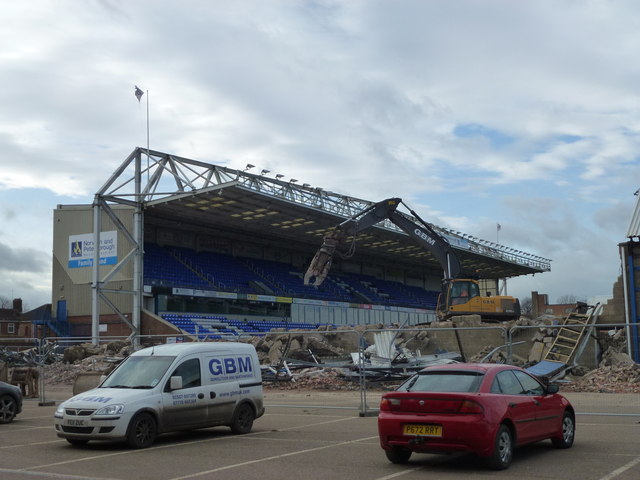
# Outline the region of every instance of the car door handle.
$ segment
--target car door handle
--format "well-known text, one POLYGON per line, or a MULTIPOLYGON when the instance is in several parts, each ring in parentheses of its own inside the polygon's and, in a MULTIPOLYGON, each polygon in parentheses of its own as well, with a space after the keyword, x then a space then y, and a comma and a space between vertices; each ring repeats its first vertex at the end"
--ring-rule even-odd
POLYGON ((214 392, 210 392, 210 399, 215 399, 216 397, 216 393, 214 392))
POLYGON ((512 402, 511 402, 507 405, 511 408, 513 408, 517 406, 517 404, 512 402))
POLYGON ((535 405, 538 406, 540 405, 540 401, 539 401, 535 399, 533 400, 535 405))

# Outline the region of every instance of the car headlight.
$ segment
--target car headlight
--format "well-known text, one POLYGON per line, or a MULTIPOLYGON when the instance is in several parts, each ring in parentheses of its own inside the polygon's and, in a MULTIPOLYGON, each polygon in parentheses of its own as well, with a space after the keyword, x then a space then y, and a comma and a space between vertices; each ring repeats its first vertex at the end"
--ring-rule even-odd
POLYGON ((57 417, 62 418, 64 413, 65 408, 63 404, 60 404, 56 409, 54 416, 57 417))
POLYGON ((123 413, 124 411, 124 405, 122 404, 113 404, 115 405, 110 405, 102 408, 95 412, 95 415, 119 415, 123 413))

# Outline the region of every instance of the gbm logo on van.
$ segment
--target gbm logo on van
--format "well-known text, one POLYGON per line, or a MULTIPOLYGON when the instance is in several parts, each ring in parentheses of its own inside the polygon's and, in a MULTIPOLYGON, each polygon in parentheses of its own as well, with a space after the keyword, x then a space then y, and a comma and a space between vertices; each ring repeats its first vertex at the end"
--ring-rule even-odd
POLYGON ((231 357, 211 358, 209 362, 209 370, 214 377, 227 376, 245 376, 241 374, 252 374, 252 364, 250 355, 242 357, 238 356, 236 357, 231 357))

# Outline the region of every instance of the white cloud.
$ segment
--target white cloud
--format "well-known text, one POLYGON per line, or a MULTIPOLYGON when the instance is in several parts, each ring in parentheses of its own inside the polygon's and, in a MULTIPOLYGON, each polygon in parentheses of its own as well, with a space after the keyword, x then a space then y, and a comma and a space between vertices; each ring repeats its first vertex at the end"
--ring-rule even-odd
POLYGON ((405 198, 427 220, 493 240, 496 222, 503 224, 499 242, 554 259, 552 272, 519 281, 526 292, 530 280, 541 293, 591 295, 607 292, 617 271, 616 244, 624 240, 625 216, 631 210, 640 181, 637 153, 640 133, 637 56, 640 34, 634 22, 640 13, 638 2, 465 0, 426 2, 416 0, 339 2, 330 0, 265 2, 261 0, 86 2, 38 0, 3 4, 6 21, 0 33, 0 147, 3 151, 0 195, 4 198, 26 191, 49 202, 29 209, 10 206, 20 212, 22 241, 12 232, 0 234, 0 241, 9 248, 19 244, 50 257, 50 241, 32 233, 58 202, 52 192, 69 201, 90 203, 93 193, 135 147, 146 145, 146 104, 149 100, 150 148, 238 168, 251 163, 323 188, 373 200, 394 196, 405 198), (149 92, 139 104, 132 93, 134 83, 149 92))

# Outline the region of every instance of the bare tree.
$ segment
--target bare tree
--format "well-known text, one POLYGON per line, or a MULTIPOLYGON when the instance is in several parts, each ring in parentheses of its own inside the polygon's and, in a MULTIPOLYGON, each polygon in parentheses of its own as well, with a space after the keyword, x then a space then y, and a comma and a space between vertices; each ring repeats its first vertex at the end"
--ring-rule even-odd
POLYGON ((533 306, 531 297, 526 297, 520 302, 521 310, 521 315, 530 318, 532 317, 533 310, 533 306))
POLYGON ((7 297, 3 296, 0 296, 0 308, 4 309, 8 309, 12 308, 13 304, 12 300, 7 297))
POLYGON ((577 301, 586 302, 586 298, 583 297, 581 298, 576 295, 572 294, 568 294, 558 297, 557 302, 559 304, 573 304, 579 302, 577 301))

